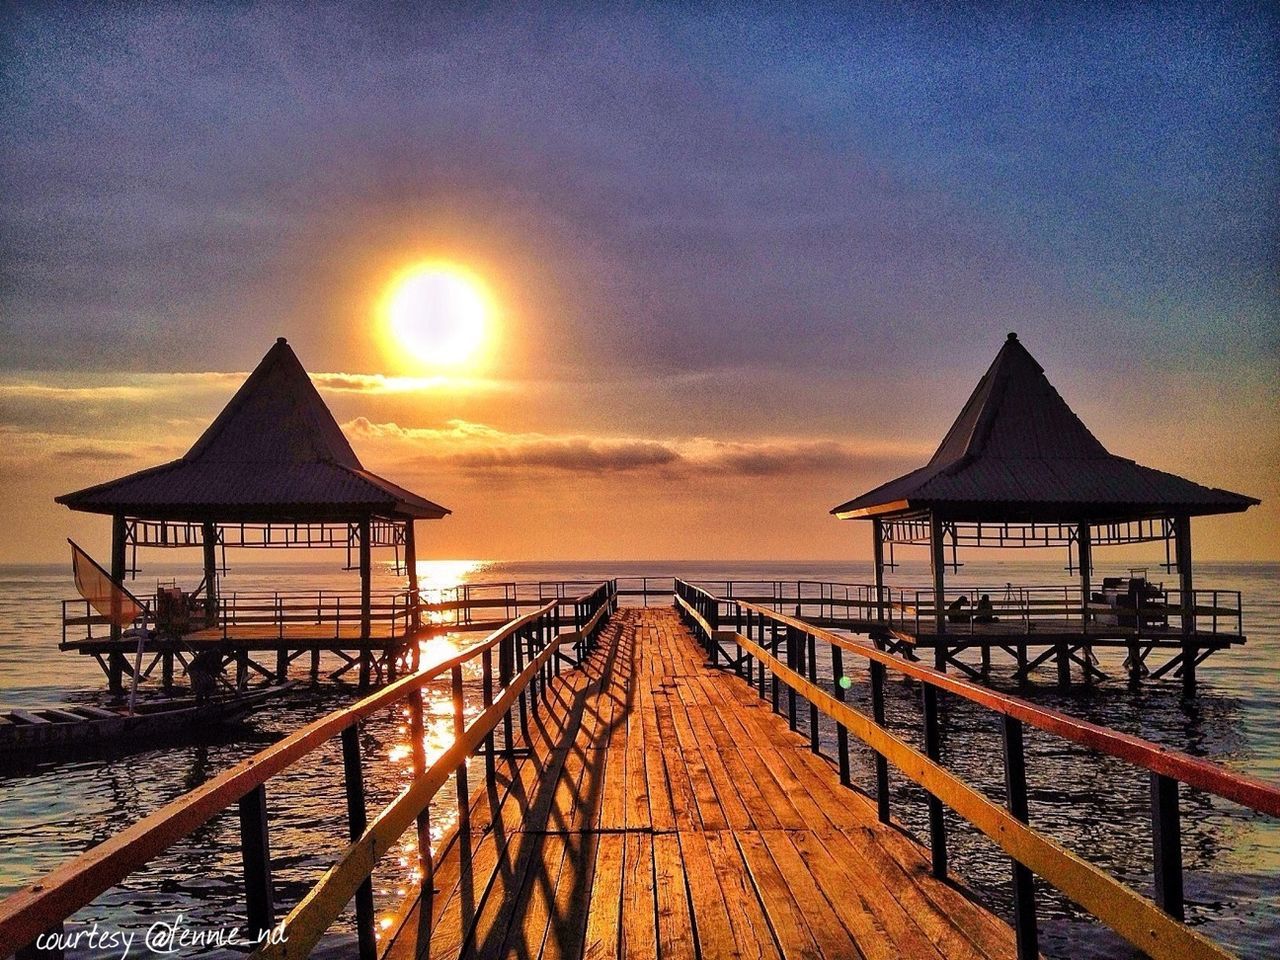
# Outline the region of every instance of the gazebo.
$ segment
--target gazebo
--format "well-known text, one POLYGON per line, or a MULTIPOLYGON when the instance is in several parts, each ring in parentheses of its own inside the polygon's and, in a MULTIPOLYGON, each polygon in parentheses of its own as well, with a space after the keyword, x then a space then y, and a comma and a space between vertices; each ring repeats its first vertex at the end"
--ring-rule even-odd
MULTIPOLYGON (((166 682, 171 678, 173 639, 216 640, 237 649, 243 671, 249 648, 277 650, 277 678, 286 672, 289 660, 307 648, 313 652, 313 673, 320 648, 357 650, 362 684, 369 682, 370 653, 404 641, 418 623, 415 520, 443 518, 449 510, 365 469, 287 341, 280 337, 226 406, 185 455, 179 459, 55 498, 70 509, 112 516, 111 577, 118 582, 137 573, 136 552, 139 547, 202 547, 205 580, 175 608, 163 612, 160 594, 153 614, 171 620, 156 623, 157 650, 164 659, 166 682), (223 610, 219 592, 219 552, 229 547, 346 549, 348 567, 358 567, 360 580, 358 605, 311 593, 296 607, 280 594, 235 611, 223 610), (386 611, 373 609, 371 550, 379 546, 403 551, 408 577, 408 594, 401 608, 392 603, 390 629, 385 629, 386 611)), ((111 686, 119 690, 124 666, 119 627, 113 627, 106 647, 89 637, 79 650, 105 656, 111 686)))
POLYGON ((1176 655, 1156 672, 1179 671, 1187 690, 1194 689, 1196 664, 1227 643, 1241 642, 1238 593, 1233 607, 1217 590, 1197 598, 1192 569, 1191 517, 1244 511, 1260 502, 1248 496, 1205 486, 1110 453, 1068 406, 1015 334, 1011 332, 930 461, 925 466, 881 485, 831 510, 839 518, 871 521, 878 619, 895 622, 897 642, 934 648, 935 666, 966 666, 952 655, 958 650, 978 645, 987 664, 992 646, 1016 654, 1022 674, 1056 653, 1060 683, 1069 684, 1072 661, 1093 675, 1092 645, 1128 645, 1131 678, 1145 672, 1144 659, 1154 648, 1177 646, 1176 655), (1078 597, 1011 596, 983 611, 946 593, 945 570, 958 566, 957 551, 961 547, 1066 547, 1071 568, 1079 572, 1078 597), (1164 541, 1166 569, 1178 575, 1178 590, 1162 592, 1138 582, 1093 584, 1091 577, 1096 546, 1164 541), (884 583, 885 566, 892 566, 894 545, 928 546, 933 589, 924 595, 894 602, 884 583), (1049 646, 1036 661, 1027 663, 1027 646, 1049 646), (907 625, 907 606, 914 606, 914 627, 907 625))

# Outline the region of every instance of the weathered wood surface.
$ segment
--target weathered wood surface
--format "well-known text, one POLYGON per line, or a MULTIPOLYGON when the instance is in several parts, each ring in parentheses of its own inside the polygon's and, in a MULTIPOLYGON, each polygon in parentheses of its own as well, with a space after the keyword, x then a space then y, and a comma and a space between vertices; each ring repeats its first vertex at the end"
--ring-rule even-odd
MULTIPOLYGON (((584 669, 566 673, 548 689, 546 708, 538 712, 532 755, 525 760, 498 760, 496 778, 475 794, 468 832, 447 842, 435 866, 430 957, 472 956, 583 957, 836 957, 1012 958, 1014 951, 1011 929, 956 888, 930 877, 927 852, 897 830, 878 824, 874 803, 840 785, 834 767, 812 753, 738 678, 706 667, 700 650, 671 609, 620 610, 584 669)), ((390 932, 385 956, 396 959, 426 955, 419 901, 390 932)))

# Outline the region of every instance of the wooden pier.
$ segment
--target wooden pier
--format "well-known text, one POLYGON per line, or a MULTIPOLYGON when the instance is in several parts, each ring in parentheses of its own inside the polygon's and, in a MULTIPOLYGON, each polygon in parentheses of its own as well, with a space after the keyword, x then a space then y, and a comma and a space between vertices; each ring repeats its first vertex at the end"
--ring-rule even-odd
POLYGON ((385 955, 390 958, 422 957, 429 934, 430 957, 621 957, 692 956, 715 957, 1013 957, 1013 931, 954 886, 931 877, 927 852, 894 827, 879 823, 874 802, 841 788, 837 772, 731 674, 709 668, 703 651, 672 609, 622 610, 583 670, 563 675, 551 689, 527 759, 501 765, 494 789, 478 792, 463 838, 452 836, 435 868, 433 897, 415 902, 395 931, 385 955))
POLYGON ((617 582, 607 580, 581 600, 551 599, 442 663, 422 669, 310 724, 193 790, 0 903, 0 956, 38 957, 33 942, 228 808, 238 808, 247 931, 277 931, 252 956, 288 960, 310 955, 354 900, 350 953, 362 960, 414 957, 822 957, 1031 958, 1039 956, 1036 879, 1055 888, 1145 955, 1172 958, 1230 956, 1193 927, 1196 909, 1183 898, 1181 788, 1189 787, 1273 817, 1280 816, 1280 787, 999 692, 748 601, 675 580, 674 608, 619 609, 617 582), (1134 825, 1135 841, 1152 845, 1154 898, 1067 849, 1029 820, 1024 727, 1129 764, 1151 780, 1151 821, 1134 825), (349 845, 334 849, 332 863, 296 903, 279 903, 272 877, 271 806, 290 800, 274 778, 341 738, 349 845), (994 798, 946 766, 940 748, 946 698, 961 698, 1000 718, 1005 792, 994 798), (408 706, 414 776, 387 806, 373 814, 366 809, 359 725, 377 713, 408 706), (1015 901, 1009 924, 977 905, 949 865, 947 809, 983 832, 1008 860, 1015 901), (380 932, 374 918, 398 904, 375 901, 372 871, 403 836, 414 837, 422 882, 380 932), (424 757, 422 690, 436 681, 451 685, 455 739, 432 763, 424 757), (911 780, 926 791, 928 836, 917 840, 900 826, 891 807, 890 777, 911 780), (920 692, 917 736, 885 725, 885 687, 891 670, 920 692), (864 663, 872 708, 866 714, 849 703, 848 659, 864 663), (432 811, 456 803, 457 826, 433 851, 429 840, 432 811), (859 740, 874 752, 874 779, 854 782, 849 750, 859 740), (478 688, 478 713, 465 712, 464 669, 478 688))

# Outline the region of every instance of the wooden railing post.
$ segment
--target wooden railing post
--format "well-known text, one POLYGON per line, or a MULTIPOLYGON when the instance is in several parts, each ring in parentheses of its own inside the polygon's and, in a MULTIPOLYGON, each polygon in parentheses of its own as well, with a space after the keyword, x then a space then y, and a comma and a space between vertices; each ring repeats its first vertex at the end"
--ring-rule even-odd
MULTIPOLYGON (((529 735, 528 708, 528 694, 533 682, 532 680, 521 689, 517 698, 519 708, 521 737, 528 743, 530 739, 529 735)), ((526 664, 525 630, 522 626, 513 633, 513 645, 515 656, 515 675, 522 673, 526 664)))
MULTIPOLYGON (((500 640, 499 649, 499 689, 504 690, 510 685, 514 672, 514 639, 511 635, 500 640)), ((508 710, 503 717, 503 752, 510 756, 514 748, 514 721, 512 712, 508 710)))
MULTIPOLYGON (((493 684, 493 671, 492 652, 489 648, 482 653, 482 690, 483 706, 486 711, 492 706, 494 693, 493 684)), ((493 784, 495 775, 495 736, 493 730, 489 731, 484 740, 484 751, 487 783, 493 784)))
POLYGON ((1179 802, 1178 797, 1178 781, 1153 771, 1150 776, 1151 788, 1152 825, 1154 856, 1155 902, 1169 915, 1180 921, 1185 920, 1179 802))
MULTIPOLYGON (((469 838, 469 797, 467 762, 464 758, 455 773, 458 803, 458 836, 469 838)), ((454 717, 454 731, 455 739, 460 739, 465 731, 465 711, 462 669, 460 664, 451 669, 451 687, 454 717)))
MULTIPOLYGON (((367 825, 367 818, 359 737, 359 724, 355 723, 341 731, 350 839, 354 841, 362 837, 367 825)), ((374 908, 372 876, 365 879, 356 893, 356 919, 359 960, 377 960, 377 947, 374 925, 374 908)))
POLYGON ((241 839, 241 844, 248 927, 252 937, 269 930, 274 926, 274 908, 267 821, 266 793, 264 785, 260 784, 243 796, 238 802, 241 839))
MULTIPOLYGON (((947 874, 946 830, 943 803, 930 791, 927 795, 930 831, 930 846, 932 873, 937 879, 945 879, 947 874)), ((926 756, 935 762, 940 762, 941 737, 938 710, 938 691, 931 683, 923 683, 923 707, 926 756)))
MULTIPOLYGON (((764 658, 758 658, 757 685, 759 697, 763 700, 766 696, 765 690, 766 684, 766 662, 764 658)), ((770 624, 761 618, 758 628, 758 644, 765 649, 770 649, 766 637, 770 624)))
MULTIPOLYGON (((837 759, 840 781, 846 787, 851 785, 848 731, 844 724, 837 723, 837 759)), ((831 647, 832 677, 834 697, 841 702, 846 701, 846 691, 843 664, 843 651, 839 646, 833 643, 831 647)))
MULTIPOLYGON (((778 714, 780 710, 781 683, 775 671, 770 670, 770 696, 772 713, 778 714)), ((770 625, 771 651, 775 659, 777 659, 780 645, 779 634, 779 624, 774 620, 770 625)))
MULTIPOLYGON (((1007 803, 1010 813, 1023 823, 1028 823, 1028 806, 1023 729, 1022 721, 1005 714, 1002 718, 1002 725, 1007 803)), ((1039 957, 1037 922, 1033 874, 1026 866, 1013 859, 1014 927, 1018 960, 1035 960, 1039 957)))
MULTIPOLYGON (((786 662, 789 669, 798 672, 798 655, 796 639, 799 632, 788 623, 785 632, 785 640, 787 649, 786 662)), ((789 729, 793 732, 797 730, 797 711, 796 694, 795 689, 788 685, 787 697, 788 709, 788 721, 789 729)))
MULTIPOLYGON (((882 728, 886 726, 886 716, 884 696, 885 672, 885 665, 877 660, 872 660, 869 665, 871 688, 873 721, 882 728)), ((876 788, 878 819, 887 825, 890 821, 890 808, 888 766, 887 758, 877 750, 875 754, 876 788)))
MULTIPOLYGON (((805 634, 804 639, 806 654, 807 677, 811 684, 817 685, 816 644, 816 638, 811 634, 805 634)), ((809 730, 811 751, 816 754, 820 752, 819 733, 819 710, 815 700, 809 698, 809 730)))
MULTIPOLYGON (((424 922, 430 923, 433 890, 434 862, 431 847, 430 808, 429 803, 416 817, 417 840, 420 871, 422 875, 420 887, 423 907, 419 912, 424 922)), ((422 701, 422 689, 416 689, 409 696, 409 707, 411 755, 415 783, 425 778, 427 767, 425 755, 425 728, 422 701)))

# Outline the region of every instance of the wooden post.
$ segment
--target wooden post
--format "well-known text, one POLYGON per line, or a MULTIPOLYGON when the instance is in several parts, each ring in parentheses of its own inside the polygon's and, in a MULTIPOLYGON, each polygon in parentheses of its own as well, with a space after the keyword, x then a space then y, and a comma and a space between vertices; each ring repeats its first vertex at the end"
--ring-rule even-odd
POLYGON ((1196 660, 1198 652, 1195 642, 1195 600, 1193 582, 1190 517, 1183 514, 1175 519, 1175 553, 1179 576, 1181 607, 1183 661, 1181 670, 1184 696, 1193 696, 1196 690, 1196 660))
POLYGON ((360 632, 361 647, 360 652, 359 685, 362 690, 370 685, 371 664, 368 646, 372 630, 371 603, 371 518, 367 517, 361 519, 359 527, 359 570, 361 582, 361 609, 360 632))
MULTIPOLYGON (((343 751, 349 827, 349 838, 354 842, 363 837, 367 824, 367 817, 358 724, 353 724, 343 730, 341 736, 343 751)), ((374 926, 375 916, 372 874, 360 884, 355 897, 358 944, 358 955, 361 960, 377 960, 377 946, 374 926)))
MULTIPOLYGON (((888 763, 886 757, 877 751, 875 757, 877 810, 880 823, 890 823, 890 809, 888 763)), ((886 726, 886 717, 884 695, 885 665, 876 659, 869 663, 870 673, 873 718, 876 724, 882 727, 886 726)))
MULTIPOLYGON (((930 847, 932 874, 936 879, 945 880, 947 876, 947 852, 945 818, 942 800, 930 792, 926 792, 930 830, 930 847)), ((927 756, 935 762, 940 762, 941 752, 941 735, 938 704, 938 691, 932 684, 924 683, 922 689, 925 751, 927 756)))
POLYGON ((884 587, 883 521, 879 518, 873 518, 872 524, 873 536, 873 552, 874 584, 876 591, 876 612, 875 619, 881 621, 886 619, 883 591, 884 587))
MULTIPOLYGON (((1082 635, 1088 637, 1088 607, 1091 591, 1092 552, 1091 529, 1088 522, 1082 522, 1077 525, 1077 538, 1081 599, 1082 635)), ((1058 684, 1061 689, 1068 689, 1071 684, 1070 646, 1064 642, 1057 646, 1057 662, 1058 684)), ((1081 647, 1082 657, 1087 664, 1091 654, 1087 639, 1081 647)), ((1086 683, 1092 678, 1087 665, 1084 671, 1086 683)))
MULTIPOLYGON (((112 516, 111 577, 116 583, 124 583, 126 556, 125 531, 125 519, 123 515, 117 514, 112 516)), ((108 654, 108 681, 110 693, 124 694, 123 676, 125 667, 125 659, 121 651, 113 648, 108 654)), ((122 638, 122 627, 113 623, 110 627, 110 639, 117 644, 122 638)))
POLYGON ((1082 633, 1088 635, 1089 608, 1091 593, 1092 553, 1091 534, 1090 525, 1087 521, 1077 524, 1077 539, 1081 598, 1082 633))
POLYGON ((1176 920, 1185 920, 1178 781, 1153 771, 1150 776, 1155 885, 1155 903, 1176 920))
POLYGON ((421 612, 419 602, 419 585, 417 567, 415 524, 414 519, 410 519, 405 522, 405 558, 408 586, 410 610, 409 623, 412 632, 416 632, 421 627, 421 612))
MULTIPOLYGON (((1028 803, 1025 764, 1025 753, 1022 722, 1005 714, 1002 720, 1006 791, 1008 808, 1011 814, 1024 824, 1028 822, 1028 803)), ((1018 960, 1034 960, 1039 957, 1034 883, 1032 872, 1018 861, 1013 859, 1014 917, 1013 923, 1018 960)))
POLYGON ((947 650, 945 639, 946 620, 945 599, 945 562, 942 521, 931 511, 930 516, 930 561, 934 598, 935 614, 934 621, 936 637, 935 656, 935 668, 946 671, 947 650))
POLYGON ((218 576, 217 553, 217 527, 212 521, 205 521, 202 525, 202 540, 207 616, 207 626, 214 626, 218 621, 218 576))
POLYGON ((265 789, 260 783, 239 800, 239 809, 243 870, 247 907, 247 918, 251 937, 274 926, 274 907, 268 832, 268 819, 265 789))

